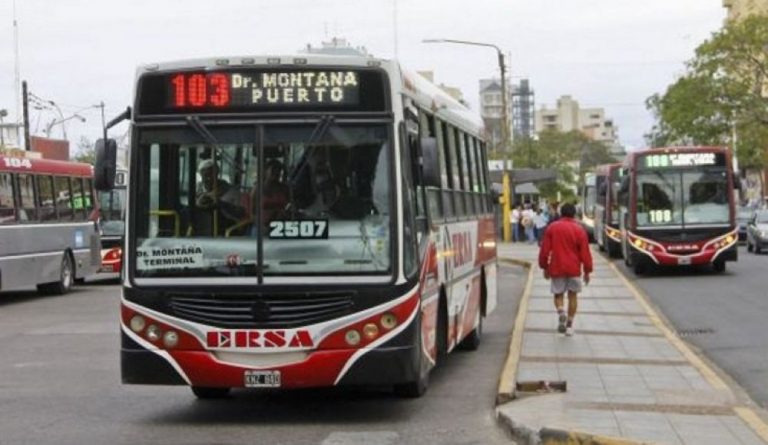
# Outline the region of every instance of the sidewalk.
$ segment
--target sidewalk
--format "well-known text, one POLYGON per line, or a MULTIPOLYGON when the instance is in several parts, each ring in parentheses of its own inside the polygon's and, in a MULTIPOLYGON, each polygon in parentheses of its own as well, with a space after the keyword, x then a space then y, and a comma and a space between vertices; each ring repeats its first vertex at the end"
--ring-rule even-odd
POLYGON ((641 294, 594 248, 593 253, 595 268, 591 282, 580 296, 574 336, 569 338, 555 332, 557 323, 548 281, 544 279, 537 264, 537 245, 499 243, 499 257, 532 263, 531 281, 522 300, 515 335, 522 338, 512 342, 509 358, 500 383, 500 399, 515 399, 497 407, 497 419, 521 443, 614 443, 711 444, 768 444, 768 427, 751 407, 752 403, 735 394, 720 377, 667 328, 641 294), (515 384, 529 381, 567 381, 567 392, 514 392, 515 384), (592 442, 587 441, 588 435, 597 435, 592 442), (630 439, 630 443, 610 438, 630 439))

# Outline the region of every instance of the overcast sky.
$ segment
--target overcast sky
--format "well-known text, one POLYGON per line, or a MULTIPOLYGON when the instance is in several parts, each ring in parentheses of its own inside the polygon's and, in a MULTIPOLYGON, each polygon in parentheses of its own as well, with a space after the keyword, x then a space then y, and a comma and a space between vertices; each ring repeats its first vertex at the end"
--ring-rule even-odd
MULTIPOLYGON (((28 81, 30 92, 59 104, 65 116, 103 100, 107 104, 107 120, 130 104, 136 65, 143 63, 204 56, 293 53, 310 43, 318 47, 322 40, 335 36, 347 38, 354 46, 365 46, 374 56, 388 58, 396 55, 408 69, 434 69, 437 82, 460 87, 473 109, 478 110, 478 79, 499 75, 496 55, 492 49, 457 45, 420 43, 424 38, 447 38, 494 43, 509 54, 508 65, 513 77, 528 77, 534 89, 536 106, 552 105, 560 95, 570 94, 584 106, 602 106, 618 127, 621 142, 631 147, 643 146, 643 135, 653 123, 643 104, 646 97, 662 90, 682 72, 695 47, 721 26, 726 13, 720 0, 645 0, 639 3, 622 0, 341 0, 15 0, 19 27, 21 78, 28 81)), ((0 106, 14 115, 13 0, 0 0, 0 106)), ((101 119, 97 109, 80 110, 87 122, 69 121, 65 127, 74 148, 80 135, 97 138, 101 119)), ((30 116, 32 131, 43 132, 47 123, 57 116, 53 111, 33 111, 30 116)), ((55 126, 52 136, 61 137, 61 126, 55 126)))

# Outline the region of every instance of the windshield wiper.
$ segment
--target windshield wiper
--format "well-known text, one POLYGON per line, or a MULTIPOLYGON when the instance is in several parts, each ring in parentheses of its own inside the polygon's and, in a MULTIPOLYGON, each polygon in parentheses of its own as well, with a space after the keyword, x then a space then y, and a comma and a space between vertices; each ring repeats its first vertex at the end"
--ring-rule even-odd
POLYGON ((212 146, 219 155, 226 162, 233 166, 238 172, 244 172, 243 168, 235 163, 233 158, 230 157, 224 150, 220 150, 220 144, 215 137, 201 121, 198 116, 190 115, 185 118, 190 127, 194 129, 203 139, 208 145, 212 146))

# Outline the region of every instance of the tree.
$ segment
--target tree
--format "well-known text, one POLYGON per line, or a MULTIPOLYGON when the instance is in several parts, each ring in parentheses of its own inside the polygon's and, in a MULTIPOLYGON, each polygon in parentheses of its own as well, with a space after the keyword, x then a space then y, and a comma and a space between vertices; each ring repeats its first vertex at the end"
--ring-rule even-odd
POLYGON ((515 168, 554 169, 558 172, 558 180, 552 183, 539 185, 539 189, 542 195, 552 199, 559 191, 562 196, 573 197, 572 186, 579 184, 584 171, 590 169, 599 164, 615 162, 609 151, 609 147, 600 142, 592 140, 580 131, 563 132, 551 129, 540 132, 537 139, 523 138, 515 140, 513 146, 513 159, 515 168))
POLYGON ((74 161, 92 164, 96 163, 95 162, 95 151, 94 144, 89 138, 85 136, 81 136, 78 142, 77 146, 77 150, 73 158, 74 161))
POLYGON ((645 137, 651 146, 662 146, 676 144, 734 145, 734 134, 736 140, 735 149, 742 165, 750 167, 763 167, 767 165, 765 151, 768 145, 768 16, 754 16, 738 22, 731 22, 700 45, 696 50, 694 58, 687 63, 686 73, 666 89, 664 95, 654 94, 646 100, 647 108, 652 111, 656 119, 655 125, 645 137))

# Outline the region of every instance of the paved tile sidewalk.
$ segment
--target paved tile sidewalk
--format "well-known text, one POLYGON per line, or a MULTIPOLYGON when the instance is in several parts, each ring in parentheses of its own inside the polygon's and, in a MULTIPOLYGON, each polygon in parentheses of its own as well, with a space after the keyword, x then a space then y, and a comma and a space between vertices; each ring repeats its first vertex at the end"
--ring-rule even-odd
POLYGON ((516 381, 567 381, 567 392, 529 395, 518 393, 518 398, 499 407, 498 415, 531 431, 538 431, 543 427, 666 444, 765 444, 760 438, 734 411, 734 407, 745 405, 730 389, 712 384, 650 318, 640 301, 600 254, 593 252, 596 267, 591 282, 580 296, 574 337, 566 337, 556 332, 557 322, 549 286, 536 265, 537 245, 503 243, 499 245, 499 256, 533 262, 534 271, 516 377, 516 381))

